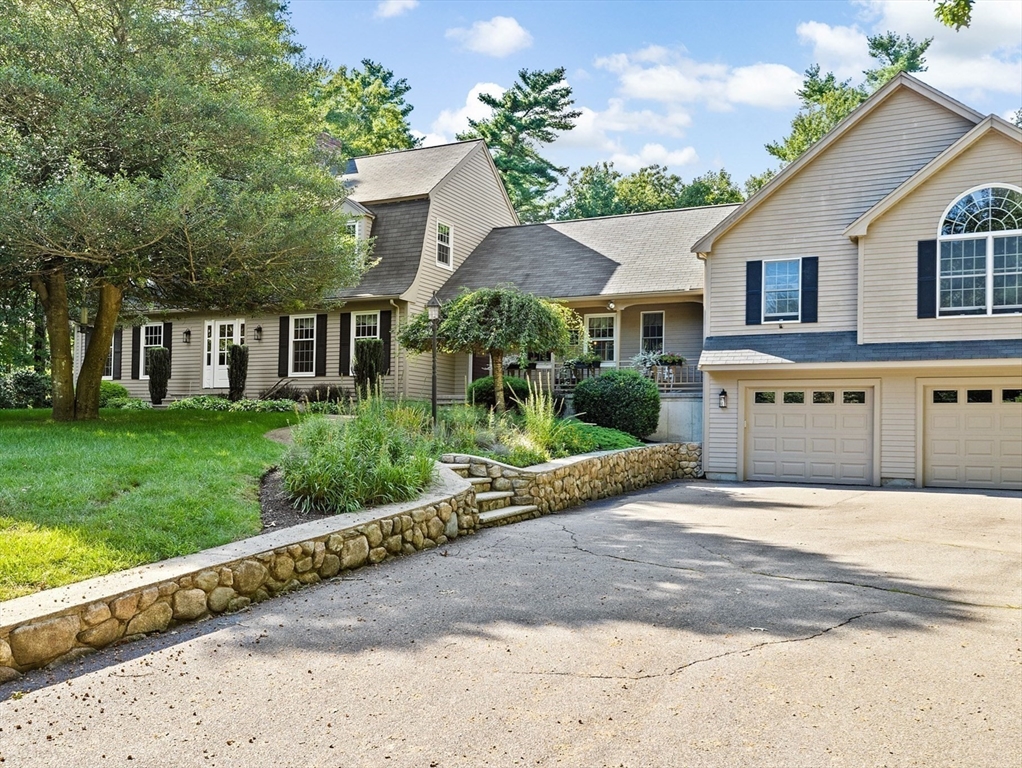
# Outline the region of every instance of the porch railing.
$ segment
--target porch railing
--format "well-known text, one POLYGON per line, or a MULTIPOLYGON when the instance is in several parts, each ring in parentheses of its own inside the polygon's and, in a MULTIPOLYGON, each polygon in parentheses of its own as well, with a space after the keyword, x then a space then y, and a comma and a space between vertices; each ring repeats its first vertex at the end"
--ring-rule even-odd
MULTIPOLYGON (((523 370, 517 369, 507 370, 508 374, 525 378, 544 388, 562 392, 571 392, 580 381, 597 376, 610 370, 612 366, 589 368, 576 368, 558 363, 556 365, 523 370)), ((702 389, 702 373, 695 362, 686 362, 681 365, 658 366, 642 371, 646 375, 655 381, 661 393, 700 393, 702 389)), ((618 368, 629 369, 634 367, 627 364, 620 364, 618 368)))

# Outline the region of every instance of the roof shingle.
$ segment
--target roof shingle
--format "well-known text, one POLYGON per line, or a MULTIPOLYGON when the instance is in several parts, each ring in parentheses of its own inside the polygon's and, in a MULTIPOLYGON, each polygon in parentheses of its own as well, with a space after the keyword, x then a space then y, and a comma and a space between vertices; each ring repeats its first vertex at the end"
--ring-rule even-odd
POLYGON ((350 160, 342 178, 349 198, 364 204, 380 201, 393 200, 427 196, 481 141, 477 140, 360 157, 350 160))

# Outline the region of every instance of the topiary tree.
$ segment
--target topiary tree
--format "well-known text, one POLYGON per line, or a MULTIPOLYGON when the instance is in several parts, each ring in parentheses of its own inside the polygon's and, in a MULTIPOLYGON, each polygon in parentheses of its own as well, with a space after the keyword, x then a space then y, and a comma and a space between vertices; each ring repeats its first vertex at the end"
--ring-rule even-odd
POLYGON ((249 348, 244 345, 230 345, 227 351, 228 366, 229 400, 235 402, 243 399, 247 378, 249 354, 249 348))
POLYGON ((575 388, 573 401, 575 412, 585 421, 626 432, 636 437, 644 437, 656 431, 659 419, 660 398, 656 383, 633 370, 613 370, 599 376, 581 381, 575 388))
POLYGON ((170 352, 166 347, 151 347, 146 350, 146 367, 149 378, 149 389, 151 401, 155 405, 160 405, 167 393, 167 386, 171 373, 170 352))
POLYGON ((356 387, 356 393, 373 394, 383 370, 383 344, 381 339, 372 339, 356 339, 355 344, 355 350, 354 363, 352 371, 356 387))
MULTIPOLYGON (((499 414, 507 410, 504 394, 503 361, 505 354, 562 353, 570 346, 570 329, 580 327, 579 317, 564 305, 523 292, 510 284, 463 293, 443 306, 438 331, 438 348, 449 353, 471 353, 491 356, 496 409, 499 414)), ((421 352, 430 351, 432 342, 432 329, 427 313, 423 312, 410 321, 400 336, 401 343, 411 351, 421 352)))

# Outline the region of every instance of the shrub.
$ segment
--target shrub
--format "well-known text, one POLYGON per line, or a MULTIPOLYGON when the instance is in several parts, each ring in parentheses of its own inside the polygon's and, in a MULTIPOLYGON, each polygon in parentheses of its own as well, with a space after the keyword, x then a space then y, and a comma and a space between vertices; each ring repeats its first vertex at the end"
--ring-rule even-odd
POLYGON ((167 385, 171 374, 170 359, 170 351, 164 347, 150 347, 146 349, 146 366, 149 378, 149 387, 150 399, 154 405, 160 405, 167 393, 167 385))
POLYGON ((181 410, 222 411, 227 411, 231 409, 232 403, 227 399, 221 396, 213 395, 202 395, 181 399, 173 402, 168 405, 168 409, 181 410))
POLYGON ((127 388, 122 385, 112 381, 101 381, 100 387, 99 404, 99 408, 108 407, 109 401, 114 398, 129 398, 130 394, 127 388))
POLYGON ((635 371, 627 370, 613 370, 599 376, 584 380, 577 385, 574 392, 574 408, 579 417, 596 425, 620 430, 641 438, 656 431, 659 418, 660 397, 656 384, 635 371))
POLYGON ((249 354, 249 348, 244 345, 230 345, 227 351, 228 365, 229 400, 233 402, 239 401, 243 398, 247 378, 249 354))
POLYGON ((306 392, 299 387, 289 382, 278 381, 277 383, 259 392, 258 399, 263 400, 288 399, 294 402, 303 402, 306 398, 306 392))
MULTIPOLYGON (((469 403, 491 409, 495 407, 496 403, 493 379, 492 375, 475 380, 471 383, 467 392, 467 399, 469 403)), ((518 407, 518 403, 524 403, 529 397, 529 382, 518 377, 504 376, 504 388, 505 402, 508 408, 518 407)))
POLYGON ((360 393, 371 392, 375 390, 384 366, 382 339, 356 339, 355 344, 354 366, 352 371, 355 382, 356 390, 360 393))
POLYGON ((133 410, 141 410, 152 409, 152 405, 146 401, 129 397, 124 398, 119 397, 115 398, 110 398, 107 403, 107 407, 112 409, 133 410))
POLYGON ((6 376, 0 377, 0 408, 39 408, 49 406, 51 401, 52 384, 49 376, 27 369, 14 371, 6 376))
POLYGON ((243 399, 238 401, 230 403, 229 410, 232 412, 255 412, 260 413, 277 412, 281 413, 292 412, 297 412, 298 407, 294 400, 286 399, 279 399, 263 400, 243 399))
MULTIPOLYGON (((348 398, 346 393, 342 386, 322 383, 313 386, 304 393, 304 398, 311 403, 334 403, 345 402, 348 398)), ((274 399, 296 399, 294 398, 287 398, 278 393, 274 399)))
POLYGON ((615 450, 642 446, 642 442, 629 434, 618 430, 585 423, 574 419, 567 421, 569 433, 573 433, 578 441, 580 446, 585 444, 585 449, 572 451, 573 454, 585 452, 615 450))
POLYGON ((346 423, 312 417, 293 430, 294 444, 288 449, 281 463, 284 484, 296 505, 306 511, 314 509, 335 512, 352 512, 365 506, 408 500, 422 492, 432 481, 434 473, 433 445, 421 432, 428 420, 417 408, 386 403, 382 398, 370 396, 360 402, 355 417, 346 423))

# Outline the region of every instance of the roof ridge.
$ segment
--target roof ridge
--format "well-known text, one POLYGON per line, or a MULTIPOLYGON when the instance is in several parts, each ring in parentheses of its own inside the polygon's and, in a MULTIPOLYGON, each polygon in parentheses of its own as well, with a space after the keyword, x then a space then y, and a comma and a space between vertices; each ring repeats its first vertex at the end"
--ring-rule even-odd
POLYGON ((555 220, 544 222, 531 222, 502 227, 495 227, 494 230, 503 229, 519 229, 537 226, 548 226, 554 224, 558 225, 623 218, 660 214, 679 213, 689 211, 726 208, 739 207, 743 203, 725 203, 723 204, 707 205, 665 209, 660 209, 652 211, 639 211, 635 212, 564 220, 555 220))
POLYGON ((398 150, 387 151, 368 155, 355 156, 349 159, 354 160, 385 156, 391 156, 425 150, 429 150, 455 146, 463 144, 478 143, 484 143, 483 138, 449 142, 443 144, 426 146, 421 146, 398 150))

